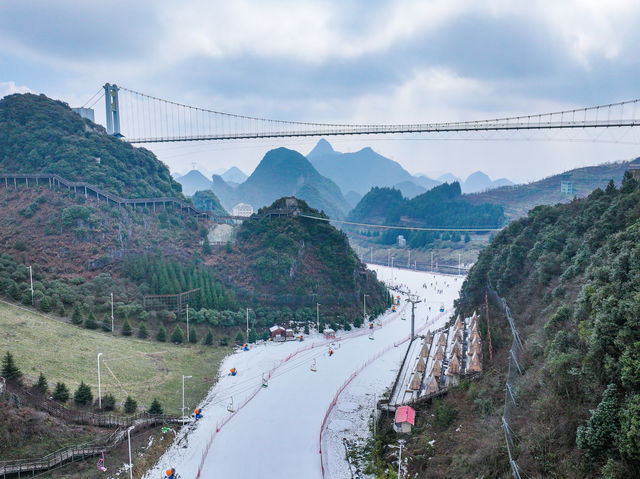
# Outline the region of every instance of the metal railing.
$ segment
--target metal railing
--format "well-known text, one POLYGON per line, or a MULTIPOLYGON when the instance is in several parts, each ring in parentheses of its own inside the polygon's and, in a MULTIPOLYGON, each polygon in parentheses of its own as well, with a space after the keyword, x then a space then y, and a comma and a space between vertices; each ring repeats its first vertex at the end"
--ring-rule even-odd
POLYGON ((524 374, 524 356, 525 350, 517 329, 509 307, 505 299, 499 296, 495 290, 487 283, 487 290, 491 296, 503 309, 510 327, 512 335, 512 343, 509 353, 509 363, 505 385, 505 399, 503 412, 501 421, 505 436, 506 447, 510 466, 514 479, 522 479, 522 473, 517 461, 518 453, 519 455, 518 439, 513 429, 514 420, 518 413, 518 393, 524 374))

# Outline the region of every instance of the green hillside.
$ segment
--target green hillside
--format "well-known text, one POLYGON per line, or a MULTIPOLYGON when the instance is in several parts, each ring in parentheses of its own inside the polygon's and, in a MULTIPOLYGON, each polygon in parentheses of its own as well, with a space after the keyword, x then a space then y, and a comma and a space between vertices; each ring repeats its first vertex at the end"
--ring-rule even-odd
POLYGON ((416 455, 427 454, 432 457, 426 477, 507 477, 512 473, 506 454, 502 418, 505 401, 505 384, 512 338, 501 308, 493 303, 490 314, 493 360, 489 359, 487 325, 484 307, 487 283, 492 285, 509 305, 526 352, 518 357, 523 376, 512 367, 511 382, 516 405, 510 408, 509 423, 515 442, 512 449, 523 477, 602 478, 631 478, 640 470, 640 290, 640 188, 637 181, 627 174, 618 190, 612 182, 603 190, 597 189, 584 199, 565 204, 536 207, 525 217, 510 224, 481 253, 463 285, 457 307, 459 313, 469 315, 474 311, 482 312, 481 327, 485 375, 475 383, 464 382, 444 399, 420 407, 420 414, 436 416, 411 437, 407 448, 416 455), (435 448, 425 448, 425 441, 437 436, 435 448))
POLYGON ((154 154, 143 148, 136 148, 127 143, 106 134, 104 128, 80 117, 63 102, 53 100, 43 95, 25 94, 14 94, 0 99, 0 173, 55 173, 74 181, 84 181, 98 186, 109 192, 128 197, 157 197, 164 196, 185 198, 181 195, 181 186, 173 180, 167 167, 156 158, 154 154))
POLYGON ((625 172, 631 165, 640 165, 640 158, 629 162, 619 162, 575 169, 537 181, 531 183, 497 188, 482 193, 463 195, 464 199, 474 204, 489 203, 500 205, 504 208, 505 214, 510 220, 519 218, 526 215, 529 210, 541 204, 552 204, 569 202, 575 197, 585 197, 597 188, 605 188, 610 179, 619 184, 625 172), (573 192, 569 194, 563 193, 560 188, 562 180, 572 183, 573 192))
MULTIPOLYGON (((348 220, 363 223, 418 227, 449 228, 496 228, 501 226, 504 221, 502 206, 490 204, 473 204, 464 200, 458 182, 450 184, 445 183, 411 199, 404 198, 398 189, 373 187, 349 214, 348 220)), ((379 241, 384 244, 393 244, 398 234, 402 234, 406 237, 408 245, 413 248, 420 248, 428 245, 444 235, 449 240, 450 234, 443 235, 439 233, 389 229, 380 234, 379 241)), ((372 234, 379 234, 375 229, 371 229, 372 234)), ((460 241, 459 234, 453 241, 460 241)))
POLYGON ((229 214, 225 209, 220 202, 218 198, 212 190, 206 190, 202 191, 198 191, 191 197, 195 207, 202 211, 207 211, 217 215, 227 215, 229 214))

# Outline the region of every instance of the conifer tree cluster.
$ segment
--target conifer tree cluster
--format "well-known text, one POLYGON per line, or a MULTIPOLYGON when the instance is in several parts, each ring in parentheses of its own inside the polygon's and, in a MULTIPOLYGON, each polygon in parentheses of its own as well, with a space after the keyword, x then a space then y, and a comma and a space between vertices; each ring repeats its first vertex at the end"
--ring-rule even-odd
POLYGON ((200 308, 224 310, 236 308, 234 295, 226 290, 223 284, 215 278, 214 274, 203 266, 193 263, 180 263, 163 257, 151 255, 145 255, 134 258, 128 258, 123 265, 123 274, 132 280, 139 283, 143 282, 148 285, 152 294, 175 294, 195 289, 200 287, 200 296, 197 300, 197 304, 192 305, 200 308))

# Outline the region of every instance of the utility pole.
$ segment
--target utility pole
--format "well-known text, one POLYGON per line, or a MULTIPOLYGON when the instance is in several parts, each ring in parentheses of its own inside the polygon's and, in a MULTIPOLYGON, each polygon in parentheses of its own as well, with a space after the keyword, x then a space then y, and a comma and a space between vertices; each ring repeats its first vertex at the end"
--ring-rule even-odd
POLYGON ((377 395, 374 391, 374 401, 373 420, 373 426, 374 438, 375 440, 376 433, 377 413, 377 395))
POLYGON ((249 340, 249 310, 252 308, 246 308, 246 342, 248 346, 249 340))
POLYGON ((104 353, 98 353, 97 355, 98 375, 98 395, 99 407, 100 411, 102 409, 101 402, 101 383, 100 362, 100 356, 104 353))
POLYGON ((366 297, 370 295, 367 294, 364 294, 363 299, 363 324, 366 323, 366 297))
POLYGON ((458 275, 461 275, 461 255, 460 253, 458 254, 459 258, 458 275))
POLYGON ((388 248, 388 256, 387 267, 391 266, 390 265, 390 251, 388 248))
POLYGON ((184 410, 185 412, 185 393, 184 380, 190 378, 192 378, 192 376, 188 376, 182 375, 182 414, 183 418, 185 415, 184 410))
POLYGON ((110 293, 111 311, 111 328, 113 334, 114 332, 114 303, 113 292, 110 293))
POLYGON ((29 266, 30 284, 30 288, 32 300, 32 306, 35 306, 34 295, 33 283, 32 272, 32 266, 29 266))
POLYGON ((416 297, 412 298, 410 295, 410 297, 406 299, 406 301, 411 303, 412 304, 411 325, 411 339, 412 341, 415 335, 414 333, 415 327, 415 305, 423 301, 417 298, 419 297, 416 297))
POLYGON ((402 479, 402 472, 401 468, 402 462, 402 449, 405 443, 405 441, 403 440, 399 440, 398 442, 399 446, 394 446, 392 445, 389 447, 394 448, 398 448, 399 450, 398 463, 398 473, 397 475, 398 479, 402 479))
POLYGON ((370 262, 373 263, 373 249, 371 246, 370 253, 370 262))
POLYGON ((186 315, 187 333, 187 346, 189 343, 190 338, 189 329, 189 310, 188 303, 186 303, 186 315))
POLYGON ((319 307, 320 303, 316 303, 317 309, 317 331, 320 332, 319 317, 319 307))
POLYGON ((408 258, 407 267, 410 268, 410 249, 408 249, 408 258))
POLYGON ((433 251, 431 251, 431 272, 433 272, 433 251))

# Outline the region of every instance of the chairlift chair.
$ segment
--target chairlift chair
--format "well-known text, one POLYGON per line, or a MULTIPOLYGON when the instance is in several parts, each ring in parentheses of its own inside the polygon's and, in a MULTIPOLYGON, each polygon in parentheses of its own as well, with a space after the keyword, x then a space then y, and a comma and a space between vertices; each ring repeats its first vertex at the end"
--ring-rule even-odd
POLYGON ((263 373, 262 378, 262 386, 263 388, 267 388, 268 386, 268 382, 265 378, 263 373))
POLYGON ((230 398, 230 402, 227 406, 227 410, 232 413, 236 412, 233 404, 233 397, 230 398))
POLYGON ((310 369, 312 372, 316 372, 317 370, 316 360, 314 359, 310 367, 310 369))

